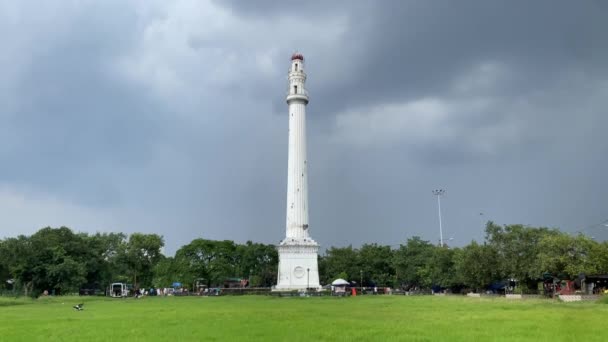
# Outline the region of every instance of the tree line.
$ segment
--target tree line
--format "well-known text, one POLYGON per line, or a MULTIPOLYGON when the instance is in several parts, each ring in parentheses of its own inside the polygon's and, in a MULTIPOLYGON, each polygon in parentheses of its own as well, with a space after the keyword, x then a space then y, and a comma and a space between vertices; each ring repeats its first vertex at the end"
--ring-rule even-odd
POLYGON ((410 238, 396 249, 376 244, 365 244, 358 249, 350 247, 331 247, 320 260, 321 278, 326 283, 338 277, 369 285, 399 287, 406 289, 429 289, 435 287, 444 289, 481 291, 493 284, 515 281, 522 290, 536 290, 540 281, 547 277, 565 280, 573 280, 582 275, 608 274, 608 242, 598 242, 582 234, 572 235, 556 229, 530 227, 517 224, 501 226, 488 221, 485 231, 485 240, 480 243, 474 241, 461 248, 440 247, 417 237, 410 238))
POLYGON ((51 294, 74 293, 83 288, 105 290, 110 283, 119 282, 132 284, 135 288, 162 287, 170 287, 173 282, 182 282, 186 287, 198 281, 208 285, 221 285, 225 277, 239 277, 248 278, 251 285, 258 286, 271 286, 275 279, 278 256, 274 246, 249 242, 242 244, 237 244, 232 241, 219 241, 196 239, 179 249, 174 257, 167 257, 161 253, 164 243, 163 238, 156 234, 135 233, 128 236, 122 233, 76 233, 67 227, 55 228, 46 227, 30 236, 21 235, 17 237, 0 240, 0 291, 35 296, 47 291, 51 294))
MULTIPOLYGON (((210 286, 222 286, 226 278, 246 278, 252 287, 270 287, 276 283, 278 256, 275 246, 248 241, 242 245, 228 240, 223 241, 196 239, 182 247, 172 257, 161 254, 164 242, 160 235, 136 233, 128 235, 121 233, 76 233, 67 227, 55 228, 46 227, 31 235, 0 240, 0 291, 36 296, 46 290, 56 294, 77 292, 81 288, 105 289, 112 282, 132 283, 135 287, 168 287, 177 280, 189 288, 197 282, 210 286)), ((553 229, 514 225, 498 225, 488 221, 484 242, 473 242, 461 248, 435 245, 418 237, 409 238, 397 248, 373 243, 358 247, 330 247, 319 258, 319 275, 322 284, 327 284, 339 277, 366 286, 385 286, 408 289, 428 289, 434 287, 481 291, 493 283, 515 280, 524 288, 536 289, 537 282, 548 275, 561 279, 574 279, 581 274, 608 274, 608 242, 597 242, 582 234, 572 235, 553 229)))

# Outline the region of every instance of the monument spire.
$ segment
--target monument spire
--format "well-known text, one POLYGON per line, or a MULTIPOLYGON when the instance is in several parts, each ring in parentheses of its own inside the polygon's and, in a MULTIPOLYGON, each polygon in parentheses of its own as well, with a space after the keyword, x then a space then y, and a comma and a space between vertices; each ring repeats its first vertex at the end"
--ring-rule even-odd
POLYGON ((286 98, 289 118, 287 204, 286 202, 286 238, 278 245, 279 257, 278 282, 275 289, 280 290, 315 288, 319 288, 319 281, 317 261, 318 244, 310 238, 309 229, 308 182, 308 167, 306 143, 306 106, 309 100, 307 91, 305 87, 306 77, 303 54, 295 52, 291 58, 291 66, 288 73, 288 90, 286 98))
POLYGON ((308 102, 308 96, 305 88, 306 74, 304 70, 304 57, 298 53, 294 53, 291 59, 292 61, 290 70, 288 74, 289 86, 286 101, 288 105, 289 121, 288 166, 288 176, 286 222, 286 238, 308 238, 308 201, 306 131, 306 106, 308 102))

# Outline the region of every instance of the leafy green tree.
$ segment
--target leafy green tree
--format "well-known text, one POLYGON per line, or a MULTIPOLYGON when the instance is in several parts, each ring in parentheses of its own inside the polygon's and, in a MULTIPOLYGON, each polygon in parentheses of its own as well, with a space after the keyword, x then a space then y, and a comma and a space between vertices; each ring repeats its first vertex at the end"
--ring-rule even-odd
POLYGON ((521 283, 527 284, 531 287, 536 285, 536 281, 540 279, 543 271, 538 267, 537 259, 540 251, 539 246, 542 239, 547 236, 553 236, 559 234, 557 230, 545 228, 534 228, 521 225, 512 225, 500 226, 496 225, 492 222, 488 222, 486 229, 486 242, 496 250, 502 277, 515 279, 521 283))
POLYGON ((379 245, 374 243, 375 244, 364 244, 358 251, 359 266, 362 272, 364 286, 372 283, 378 286, 393 286, 394 280, 395 270, 393 266, 393 258, 394 251, 388 246, 379 245))
POLYGON ((164 245, 163 238, 156 234, 152 234, 132 233, 129 237, 125 250, 117 251, 122 254, 117 256, 119 260, 125 264, 127 269, 133 280, 134 287, 141 285, 146 287, 152 283, 153 274, 152 270, 155 265, 161 258, 161 250, 164 245))
POLYGON ((155 264, 153 271, 154 276, 152 283, 153 286, 159 288, 170 287, 173 282, 180 281, 186 284, 193 284, 195 277, 190 276, 188 268, 183 259, 178 260, 177 258, 161 256, 160 260, 155 264))
POLYGON ((455 270, 455 277, 457 282, 460 282, 469 287, 474 289, 478 292, 495 281, 501 280, 499 268, 499 263, 496 250, 492 246, 485 244, 480 244, 472 240, 470 244, 459 250, 454 254, 455 270))
POLYGON ((319 261, 319 267, 323 272, 320 273, 320 282, 327 284, 338 278, 342 278, 347 280, 359 282, 359 277, 361 269, 360 260, 357 250, 352 248, 352 246, 346 247, 332 247, 326 250, 325 256, 322 257, 319 261))
POLYGON ((206 279, 208 286, 221 284, 226 277, 234 276, 236 269, 236 262, 237 258, 236 251, 236 246, 233 242, 228 240, 220 241, 201 239, 195 239, 189 244, 184 246, 177 251, 176 256, 176 260, 186 265, 187 271, 184 276, 191 282, 195 279, 201 278, 206 279))
POLYGON ((0 240, 0 290, 6 289, 8 283, 6 282, 11 280, 9 279, 12 279, 9 269, 9 265, 8 261, 4 258, 5 242, 2 240, 0 240))
POLYGON ((85 276, 86 272, 84 264, 88 256, 87 242, 83 235, 75 234, 67 227, 54 228, 46 227, 33 234, 29 239, 31 251, 29 262, 32 273, 33 289, 38 293, 47 290, 52 293, 76 292, 81 285, 86 281, 85 276))
POLYGON ((401 245, 399 249, 394 252, 394 257, 393 261, 396 272, 396 276, 398 284, 408 289, 422 286, 426 283, 422 276, 423 274, 420 270, 424 268, 432 257, 434 247, 430 242, 422 240, 420 237, 415 236, 415 237, 408 239, 405 245, 401 245))
POLYGON ((127 245, 126 235, 122 233, 97 233, 90 236, 85 236, 88 246, 88 255, 85 261, 86 275, 86 287, 91 288, 104 289, 111 283, 119 281, 128 282, 130 278, 126 263, 121 263, 120 256, 125 254, 127 245))
POLYGON ((608 274, 608 241, 604 241, 601 243, 596 243, 589 253, 589 258, 596 263, 597 270, 597 274, 608 274))
POLYGON ((76 260, 72 256, 68 255, 62 247, 57 247, 53 249, 52 262, 46 265, 46 274, 49 287, 53 289, 58 289, 62 291, 76 292, 82 284, 86 282, 86 271, 85 264, 76 260))
POLYGON ((583 235, 573 236, 563 233, 543 236, 539 244, 539 255, 537 260, 539 265, 539 270, 543 272, 548 272, 554 275, 570 279, 574 279, 580 274, 596 274, 603 270, 601 253, 598 253, 601 248, 598 243, 583 235))
POLYGON ((15 238, 9 238, 5 239, 0 247, 0 257, 4 262, 10 275, 15 281, 14 288, 23 290, 26 297, 33 291, 34 277, 32 269, 35 263, 35 258, 29 237, 22 235, 15 238))
POLYGON ((270 287, 276 282, 278 262, 278 254, 276 249, 273 245, 268 245, 247 241, 245 244, 236 246, 236 257, 235 274, 250 279, 250 286, 255 287, 270 287))
POLYGON ((444 247, 433 246, 430 250, 429 256, 425 263, 419 267, 417 272, 422 286, 428 288, 433 286, 448 287, 455 285, 457 281, 456 274, 454 256, 457 250, 444 247))

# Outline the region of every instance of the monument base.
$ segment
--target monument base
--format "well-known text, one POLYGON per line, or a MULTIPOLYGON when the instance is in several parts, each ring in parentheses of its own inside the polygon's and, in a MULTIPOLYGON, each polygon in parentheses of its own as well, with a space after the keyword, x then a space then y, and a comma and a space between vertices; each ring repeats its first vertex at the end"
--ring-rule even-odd
POLYGON ((308 288, 320 289, 318 269, 318 253, 319 245, 313 240, 308 238, 302 239, 295 239, 287 238, 278 245, 279 260, 278 277, 277 285, 273 287, 273 291, 304 290, 308 288))

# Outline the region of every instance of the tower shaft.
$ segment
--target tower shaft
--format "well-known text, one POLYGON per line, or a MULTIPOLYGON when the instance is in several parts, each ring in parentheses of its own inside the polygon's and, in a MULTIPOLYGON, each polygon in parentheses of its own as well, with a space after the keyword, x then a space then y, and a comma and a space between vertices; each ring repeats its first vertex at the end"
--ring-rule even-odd
POLYGON ((304 57, 299 54, 294 54, 288 76, 289 83, 286 101, 288 105, 289 125, 288 160, 288 175, 286 213, 286 235, 278 247, 279 255, 279 264, 277 290, 285 290, 311 288, 319 288, 319 281, 317 260, 318 244, 310 238, 309 229, 308 182, 308 172, 306 128, 306 106, 308 102, 308 95, 305 87, 306 75, 304 71, 304 57))
POLYGON ((308 102, 308 96, 305 86, 306 76, 303 58, 300 54, 294 54, 288 76, 288 90, 286 100, 288 105, 289 121, 288 176, 286 219, 286 238, 293 239, 301 239, 308 238, 308 196, 306 134, 306 106, 308 102))
POLYGON ((289 137, 288 170, 287 202, 286 217, 286 238, 302 239, 309 237, 308 230, 309 217, 308 214, 308 184, 306 136, 306 104, 299 102, 293 102, 289 104, 289 137))

